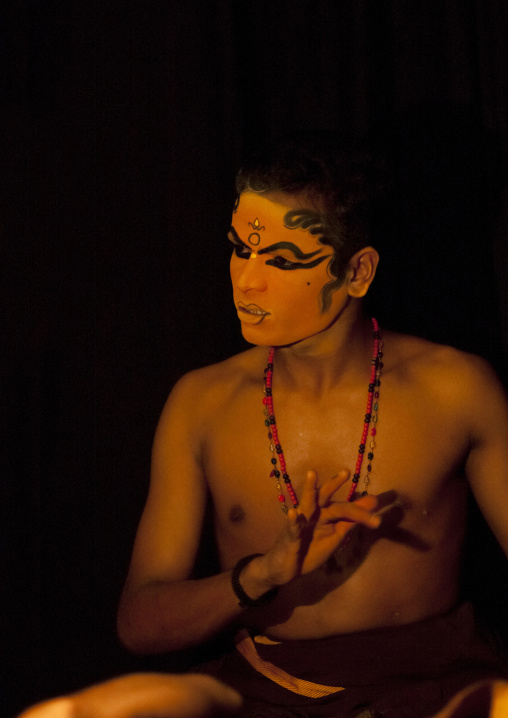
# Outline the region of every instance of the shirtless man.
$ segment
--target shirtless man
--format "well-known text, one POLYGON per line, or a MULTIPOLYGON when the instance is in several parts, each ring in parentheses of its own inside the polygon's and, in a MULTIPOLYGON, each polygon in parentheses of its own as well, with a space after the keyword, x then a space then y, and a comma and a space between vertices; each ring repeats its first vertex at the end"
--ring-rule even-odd
POLYGON ((264 703, 291 707, 287 715, 359 715, 392 710, 387 716, 429 716, 466 683, 500 672, 496 660, 476 634, 470 608, 459 603, 459 572, 469 486, 504 551, 508 554, 508 479, 508 408, 503 390, 489 366, 479 358, 417 338, 381 330, 362 312, 362 302, 375 276, 379 256, 367 221, 375 219, 374 164, 365 156, 344 152, 334 141, 317 136, 300 142, 291 140, 259 154, 238 173, 238 197, 230 232, 233 294, 244 337, 254 347, 223 362, 187 374, 174 386, 155 436, 151 484, 119 610, 119 635, 128 649, 144 653, 172 651, 201 643, 233 624, 249 628, 238 637, 236 652, 226 659, 218 676, 241 691, 248 707, 264 703), (207 501, 211 497, 222 573, 191 581, 207 501), (422 680, 417 710, 405 711, 415 689, 414 676, 422 680), (469 673, 457 669, 465 652, 470 654, 469 673), (434 680, 444 674, 453 676, 447 684, 434 680), (276 351, 266 373, 270 346, 276 351))

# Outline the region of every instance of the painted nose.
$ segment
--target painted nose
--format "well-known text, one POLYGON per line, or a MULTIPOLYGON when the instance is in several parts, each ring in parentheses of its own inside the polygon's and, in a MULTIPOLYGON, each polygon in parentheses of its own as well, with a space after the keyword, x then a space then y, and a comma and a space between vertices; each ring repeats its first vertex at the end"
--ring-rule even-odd
POLYGON ((241 267, 236 276, 236 284, 238 289, 243 292, 247 292, 250 290, 262 291, 266 288, 265 269, 265 262, 253 251, 248 260, 241 260, 241 267))

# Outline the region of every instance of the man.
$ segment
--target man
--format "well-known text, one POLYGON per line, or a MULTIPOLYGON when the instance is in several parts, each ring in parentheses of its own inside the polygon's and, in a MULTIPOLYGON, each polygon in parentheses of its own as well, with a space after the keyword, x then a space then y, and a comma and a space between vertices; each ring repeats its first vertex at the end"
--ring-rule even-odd
POLYGON ((375 276, 379 256, 372 231, 380 204, 376 164, 365 154, 347 151, 331 137, 315 135, 285 141, 258 154, 240 170, 230 233, 233 294, 244 337, 254 347, 223 362, 185 375, 176 385, 163 412, 155 438, 151 484, 119 610, 119 635, 127 647, 138 652, 164 652, 199 644, 234 624, 247 630, 238 634, 236 651, 225 659, 217 675, 243 693, 246 715, 429 716, 468 683, 501 673, 496 656, 478 634, 470 606, 459 604, 459 572, 469 486, 503 549, 508 552, 507 500, 508 410, 501 386, 484 360, 423 340, 382 330, 362 312, 362 302, 375 276), (212 504, 221 573, 202 579, 191 579, 208 498, 212 504))

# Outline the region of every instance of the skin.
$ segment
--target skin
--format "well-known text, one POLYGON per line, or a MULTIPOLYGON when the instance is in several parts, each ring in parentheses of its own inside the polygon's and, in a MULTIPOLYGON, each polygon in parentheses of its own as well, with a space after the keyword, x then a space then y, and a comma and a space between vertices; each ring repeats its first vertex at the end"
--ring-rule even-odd
POLYGON ((145 674, 132 674, 113 679, 68 696, 53 699, 28 709, 18 718, 206 718, 221 717, 236 714, 241 704, 241 699, 237 692, 209 676, 194 674, 182 676, 151 673, 145 674))
POLYGON ((473 684, 461 691, 440 711, 432 718, 502 718, 508 714, 508 683, 504 681, 481 681, 473 684))
POLYGON ((284 227, 284 218, 290 208, 252 193, 245 193, 241 198, 232 220, 232 226, 228 236, 233 248, 230 267, 234 299, 245 340, 261 346, 278 346, 290 344, 323 331, 333 322, 342 309, 346 295, 344 290, 335 292, 331 306, 327 311, 322 311, 322 289, 332 278, 328 266, 333 253, 331 247, 320 244, 317 237, 302 229, 289 229, 284 227), (260 239, 254 247, 249 242, 249 228, 258 213, 262 213, 264 229, 259 231, 260 239), (253 302, 252 298, 259 298, 261 303, 253 302))
POLYGON ((331 252, 310 231, 283 227, 286 210, 302 208, 290 197, 245 193, 232 219, 234 249, 231 261, 233 292, 244 336, 256 346, 221 363, 188 374, 177 383, 162 414, 154 443, 150 492, 139 527, 118 617, 119 636, 130 650, 147 653, 174 650, 202 642, 233 623, 255 627, 275 639, 315 638, 413 622, 447 611, 458 601, 459 568, 466 516, 465 506, 468 483, 500 544, 508 554, 508 524, 504 507, 508 504, 508 416, 506 397, 490 367, 481 359, 413 337, 383 332, 384 352, 377 437, 368 495, 350 503, 345 500, 357 455, 366 403, 372 350, 372 325, 362 314, 361 301, 374 278, 379 257, 374 249, 366 246, 352 257, 343 283, 334 293, 330 308, 323 311, 322 288, 329 280, 328 257, 313 267, 286 269, 281 261, 310 262, 331 252), (301 504, 283 517, 271 473, 270 450, 261 405, 263 372, 271 344, 277 347, 274 363, 273 394, 278 429, 291 479, 301 504), (212 495, 221 573, 202 579, 190 579, 198 548, 208 491, 212 495), (276 585, 279 589, 277 600, 262 608, 242 610, 231 588, 231 569, 242 556, 257 552, 264 554, 247 565, 239 576, 243 588, 254 600, 276 585), (303 261, 286 247, 272 248, 281 242, 293 242, 306 257, 303 261), (260 238, 255 246, 248 242, 254 226, 260 238), (241 307, 261 307, 262 316, 241 307))

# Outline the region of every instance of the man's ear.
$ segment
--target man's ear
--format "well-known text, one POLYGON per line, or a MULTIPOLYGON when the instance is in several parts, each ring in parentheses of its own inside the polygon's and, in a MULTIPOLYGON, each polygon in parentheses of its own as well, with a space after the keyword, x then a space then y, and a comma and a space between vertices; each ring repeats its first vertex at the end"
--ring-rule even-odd
POLYGON ((379 260, 379 254, 373 247, 367 246, 354 254, 349 261, 348 280, 348 291, 349 295, 356 298, 360 298, 365 296, 375 276, 379 260))

